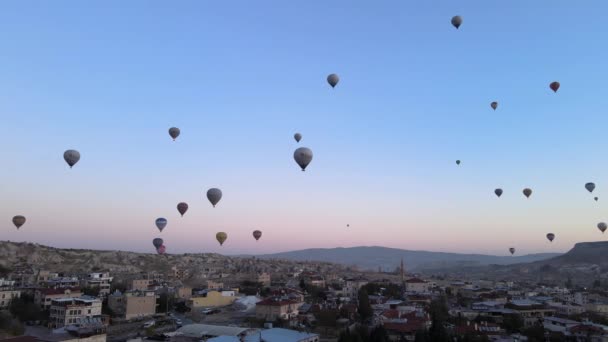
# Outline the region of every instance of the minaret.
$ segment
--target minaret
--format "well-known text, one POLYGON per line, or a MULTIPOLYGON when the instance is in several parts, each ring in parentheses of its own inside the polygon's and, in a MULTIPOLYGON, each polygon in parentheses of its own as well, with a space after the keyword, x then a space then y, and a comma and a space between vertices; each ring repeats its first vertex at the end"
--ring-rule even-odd
POLYGON ((400 270, 401 276, 401 280, 402 286, 406 287, 405 286, 405 278, 404 265, 403 258, 401 258, 400 270))

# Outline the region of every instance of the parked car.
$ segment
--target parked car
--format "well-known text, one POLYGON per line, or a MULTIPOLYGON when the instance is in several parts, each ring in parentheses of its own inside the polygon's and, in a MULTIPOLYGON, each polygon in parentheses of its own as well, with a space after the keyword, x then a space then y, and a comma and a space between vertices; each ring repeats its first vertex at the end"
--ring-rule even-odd
POLYGON ((151 327, 155 325, 156 322, 154 321, 149 321, 143 324, 143 328, 145 328, 146 329, 151 327))

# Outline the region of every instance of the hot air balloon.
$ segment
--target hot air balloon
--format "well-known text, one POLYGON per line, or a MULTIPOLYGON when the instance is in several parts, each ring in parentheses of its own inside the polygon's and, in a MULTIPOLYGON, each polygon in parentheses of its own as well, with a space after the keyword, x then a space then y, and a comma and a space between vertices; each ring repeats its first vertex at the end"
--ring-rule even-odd
POLYGON ((160 248, 159 247, 163 245, 163 239, 159 238, 155 238, 154 240, 153 238, 153 244, 156 249, 160 248))
POLYGON ((513 255, 515 252, 515 248, 511 247, 510 249, 509 247, 509 252, 513 255))
POLYGON ((523 193, 528 199, 532 193, 532 190, 528 188, 526 188, 523 191, 523 193))
POLYGON ((224 242, 225 242, 227 238, 227 234, 224 232, 219 232, 216 234, 216 238, 217 240, 222 246, 224 242))
POLYGON ((66 162, 70 167, 71 169, 80 159, 80 154, 78 151, 74 150, 66 150, 64 153, 64 159, 66 162))
POLYGON ((163 245, 161 245, 161 246, 157 248, 157 253, 161 255, 164 254, 165 254, 166 250, 166 247, 163 245))
POLYGON ((597 224, 598 229, 603 233, 605 232, 608 227, 607 223, 601 222, 597 224))
POLYGON ((295 138, 296 142, 300 142, 300 141, 302 137, 303 136, 299 133, 295 133, 294 136, 294 140, 295 138))
POLYGON ((491 108, 495 110, 497 109, 498 103, 496 102, 492 102, 491 104, 491 108))
POLYGON ((462 17, 460 16, 455 16, 451 18, 451 23, 455 28, 459 29, 463 21, 462 17))
POLYGON ((310 149, 305 147, 297 148, 294 152, 294 159, 299 166, 300 166, 303 172, 306 168, 312 160, 313 158, 313 153, 310 149))
POLYGON ((167 224, 167 220, 164 218, 158 218, 155 222, 156 225, 160 232, 162 232, 164 228, 165 228, 167 224))
POLYGON ((494 192, 498 198, 499 197, 502 195, 503 191, 502 189, 498 188, 494 190, 494 192))
POLYGON ((551 91, 552 89, 555 92, 557 92, 560 87, 560 83, 556 81, 555 81, 550 84, 551 91))
POLYGON ((456 160, 456 164, 459 165, 460 165, 461 161, 460 160, 456 160))
POLYGON ((255 241, 259 240, 262 235, 262 232, 258 230, 254 230, 256 231, 253 231, 253 237, 257 240, 255 241))
POLYGON ((594 191, 595 187, 595 184, 591 182, 585 184, 585 187, 590 193, 594 191))
POLYGON ((331 74, 327 76, 327 81, 332 87, 333 88, 338 84, 339 80, 339 78, 337 74, 331 74))
POLYGON ((347 228, 351 226, 349 224, 345 225, 347 226, 347 228))
POLYGON ((181 215, 183 218, 183 215, 187 212, 188 208, 188 204, 184 202, 180 202, 179 204, 178 202, 177 209, 178 211, 181 215))
POLYGON ((555 236, 556 235, 552 233, 548 233, 546 236, 549 241, 552 242, 554 240, 555 236))
POLYGON ((597 201, 598 201, 599 198, 598 197, 594 197, 594 200, 597 201))
POLYGON ((212 188, 207 191, 207 197, 213 206, 214 207, 215 207, 217 203, 221 200, 222 196, 222 192, 220 189, 216 188, 212 188))
POLYGON ((13 223, 16 227, 18 229, 26 222, 26 218, 25 217, 21 215, 17 215, 12 218, 12 221, 13 223))
POLYGON ((175 127, 171 127, 169 130, 169 134, 174 141, 176 140, 176 139, 180 134, 180 129, 175 127))

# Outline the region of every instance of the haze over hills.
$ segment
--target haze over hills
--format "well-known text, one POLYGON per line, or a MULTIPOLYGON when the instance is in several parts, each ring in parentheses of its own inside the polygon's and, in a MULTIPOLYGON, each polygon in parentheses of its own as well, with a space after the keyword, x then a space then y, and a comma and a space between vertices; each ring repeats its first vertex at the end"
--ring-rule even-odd
POLYGON ((435 273, 452 274, 465 274, 470 278, 508 279, 534 281, 555 284, 561 284, 570 277, 574 283, 584 286, 589 286, 595 280, 608 279, 608 244, 608 240, 598 242, 585 242, 577 243, 571 250, 564 254, 552 258, 526 263, 507 265, 491 265, 474 267, 470 266, 436 268, 435 273))
POLYGON ((466 254, 407 250, 374 246, 362 247, 336 248, 317 248, 262 255, 257 256, 263 259, 274 259, 323 261, 348 265, 355 265, 362 269, 376 270, 380 267, 384 271, 392 271, 399 267, 402 257, 407 271, 418 271, 426 269, 434 269, 461 266, 483 266, 492 264, 505 265, 534 262, 551 258, 561 255, 557 253, 547 253, 531 254, 520 256, 500 256, 477 254, 466 254))

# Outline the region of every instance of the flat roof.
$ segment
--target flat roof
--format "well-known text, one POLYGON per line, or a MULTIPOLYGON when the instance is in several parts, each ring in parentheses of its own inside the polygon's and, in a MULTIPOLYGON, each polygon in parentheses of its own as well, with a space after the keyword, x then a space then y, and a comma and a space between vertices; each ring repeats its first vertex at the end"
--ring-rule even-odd
POLYGON ((181 333, 185 336, 190 337, 199 338, 203 336, 237 336, 251 329, 252 328, 248 328, 225 326, 216 325, 198 324, 189 324, 191 325, 186 325, 176 330, 181 333))

